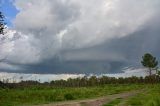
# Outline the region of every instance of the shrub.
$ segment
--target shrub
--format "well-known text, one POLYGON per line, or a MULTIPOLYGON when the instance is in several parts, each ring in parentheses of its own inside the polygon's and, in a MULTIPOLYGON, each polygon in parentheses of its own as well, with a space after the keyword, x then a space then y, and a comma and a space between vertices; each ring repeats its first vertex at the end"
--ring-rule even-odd
POLYGON ((67 100, 74 100, 74 98, 72 94, 67 93, 67 94, 64 95, 64 98, 67 100))

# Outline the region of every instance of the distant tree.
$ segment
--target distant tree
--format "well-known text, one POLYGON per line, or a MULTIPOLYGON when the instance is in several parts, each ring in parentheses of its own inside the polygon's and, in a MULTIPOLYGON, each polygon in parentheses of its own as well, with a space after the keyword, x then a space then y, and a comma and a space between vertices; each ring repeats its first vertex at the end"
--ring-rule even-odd
POLYGON ((0 34, 4 34, 5 25, 4 18, 5 18, 2 12, 0 12, 0 34))
POLYGON ((151 77, 152 73, 152 70, 156 68, 158 64, 158 61, 155 59, 157 58, 148 53, 144 54, 144 56, 142 57, 142 61, 141 62, 143 66, 148 68, 149 70, 149 74, 151 77))

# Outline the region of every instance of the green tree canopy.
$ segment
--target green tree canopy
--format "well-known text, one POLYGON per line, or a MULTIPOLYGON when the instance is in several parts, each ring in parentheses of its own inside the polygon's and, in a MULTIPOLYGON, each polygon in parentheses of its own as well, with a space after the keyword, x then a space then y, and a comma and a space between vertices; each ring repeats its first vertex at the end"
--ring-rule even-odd
POLYGON ((144 54, 144 56, 142 57, 142 61, 141 62, 143 66, 149 68, 149 74, 151 77, 152 73, 152 70, 158 66, 158 60, 157 62, 156 57, 153 56, 149 53, 148 53, 144 54))

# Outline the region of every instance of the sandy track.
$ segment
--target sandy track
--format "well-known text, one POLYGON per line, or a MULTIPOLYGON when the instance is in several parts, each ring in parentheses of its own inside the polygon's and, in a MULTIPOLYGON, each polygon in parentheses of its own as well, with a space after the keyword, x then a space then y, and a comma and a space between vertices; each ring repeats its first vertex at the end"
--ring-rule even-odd
POLYGON ((129 98, 139 93, 141 91, 129 91, 131 92, 127 92, 118 94, 109 95, 107 96, 94 99, 81 100, 71 101, 61 102, 48 104, 40 105, 34 105, 37 106, 101 106, 106 103, 111 101, 117 98, 121 98, 122 99, 122 103, 121 103, 117 106, 124 106, 125 101, 129 98))

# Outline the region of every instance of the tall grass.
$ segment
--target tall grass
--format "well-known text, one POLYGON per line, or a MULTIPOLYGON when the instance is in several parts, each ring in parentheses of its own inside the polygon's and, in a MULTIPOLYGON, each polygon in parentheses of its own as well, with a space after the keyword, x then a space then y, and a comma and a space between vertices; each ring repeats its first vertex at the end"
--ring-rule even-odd
MULTIPOLYGON (((150 100, 148 101, 150 102, 147 102, 146 106, 160 106, 160 97, 154 97, 150 100)), ((159 94, 159 96, 160 96, 160 95, 159 94)))
POLYGON ((155 84, 157 85, 152 85, 146 86, 145 91, 138 95, 129 99, 127 103, 128 105, 133 106, 160 106, 160 84, 155 84))

